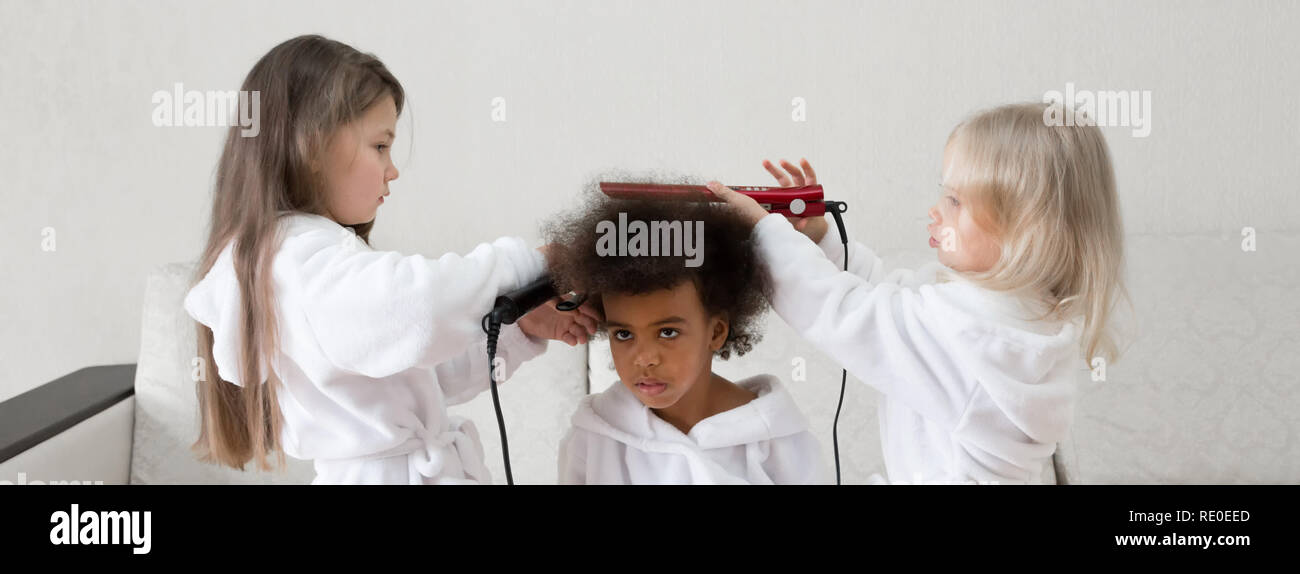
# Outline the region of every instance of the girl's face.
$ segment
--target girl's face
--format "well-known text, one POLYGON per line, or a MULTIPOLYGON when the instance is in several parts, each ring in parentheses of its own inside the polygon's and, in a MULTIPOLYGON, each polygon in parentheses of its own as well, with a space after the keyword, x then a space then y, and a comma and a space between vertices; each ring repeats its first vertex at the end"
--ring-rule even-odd
POLYGON ((712 355, 725 343, 729 325, 722 318, 709 316, 692 281, 684 280, 673 288, 640 295, 613 294, 607 293, 601 296, 614 363, 622 383, 644 404, 653 409, 670 408, 685 397, 703 401, 707 394, 707 383, 712 377, 712 355))
POLYGON ((394 99, 390 96, 385 96, 365 111, 359 118, 337 130, 332 136, 325 153, 323 169, 330 217, 342 225, 360 224, 374 220, 378 207, 389 193, 388 183, 398 177, 398 171, 392 162, 390 150, 394 139, 397 114, 394 99))
POLYGON ((957 271, 980 272, 989 270, 999 260, 1001 249, 1000 242, 996 236, 979 226, 974 219, 964 191, 946 183, 960 159, 953 154, 951 145, 945 149, 943 165, 944 178, 938 202, 927 211, 932 221, 927 227, 930 234, 930 247, 938 249, 938 259, 944 265, 957 271))

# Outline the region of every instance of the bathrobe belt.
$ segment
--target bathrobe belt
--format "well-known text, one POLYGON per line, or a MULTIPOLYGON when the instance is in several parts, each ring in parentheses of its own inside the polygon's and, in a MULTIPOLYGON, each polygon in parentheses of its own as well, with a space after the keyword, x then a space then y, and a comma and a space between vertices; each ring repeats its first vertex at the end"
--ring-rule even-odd
POLYGON ((443 476, 449 462, 453 469, 459 467, 466 477, 480 483, 491 484, 491 476, 483 461, 484 455, 479 434, 474 422, 459 416, 449 415, 449 429, 436 434, 423 427, 413 429, 417 434, 398 446, 376 453, 351 459, 356 460, 372 460, 407 455, 411 465, 420 475, 431 478, 443 476))

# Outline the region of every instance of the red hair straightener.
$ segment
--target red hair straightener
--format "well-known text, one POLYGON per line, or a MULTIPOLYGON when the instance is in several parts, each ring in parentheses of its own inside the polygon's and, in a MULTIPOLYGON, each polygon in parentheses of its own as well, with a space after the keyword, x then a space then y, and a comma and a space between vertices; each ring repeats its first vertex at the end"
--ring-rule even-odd
MULTIPOLYGON (((798 187, 768 187, 752 186, 730 187, 735 191, 753 198, 768 212, 793 217, 822 216, 828 211, 821 184, 798 187)), ((690 185, 607 182, 599 182, 600 189, 607 196, 619 199, 656 199, 684 201, 721 202, 706 186, 690 185)))

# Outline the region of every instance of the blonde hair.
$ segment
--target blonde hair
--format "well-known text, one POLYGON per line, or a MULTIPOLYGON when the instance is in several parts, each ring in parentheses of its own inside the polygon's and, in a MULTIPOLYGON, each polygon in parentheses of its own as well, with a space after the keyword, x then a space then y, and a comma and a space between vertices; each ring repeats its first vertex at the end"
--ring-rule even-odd
MULTIPOLYGON (((229 242, 233 241, 233 262, 240 292, 240 348, 243 359, 237 370, 241 386, 220 378, 213 356, 214 335, 209 327, 196 322, 199 354, 204 360, 204 375, 197 383, 201 433, 192 447, 200 460, 242 469, 253 458, 261 470, 270 469, 265 457, 274 451, 282 469, 285 456, 278 440, 283 423, 277 397, 280 381, 269 367, 264 382, 259 381, 259 360, 275 356, 278 338, 271 267, 278 240, 279 219, 284 212, 328 213, 322 179, 310 167, 311 160, 321 156, 331 134, 354 119, 387 94, 393 97, 399 115, 403 107, 404 89, 378 59, 342 43, 312 34, 289 39, 273 48, 256 63, 242 84, 243 90, 260 92, 265 127, 257 137, 242 137, 239 126, 231 126, 218 164, 208 240, 190 287, 205 277, 229 242)), ((348 226, 367 244, 374 221, 348 226)))
POLYGON ((1025 295, 1046 304, 1045 318, 1082 321, 1080 341, 1085 361, 1101 356, 1113 362, 1120 353, 1112 327, 1116 302, 1128 298, 1123 279, 1123 232, 1115 180, 1108 148, 1100 129, 1093 125, 1050 126, 1045 118, 1076 112, 1062 109, 1060 103, 1019 103, 978 112, 955 127, 946 144, 954 156, 944 182, 967 193, 976 223, 1002 240, 1000 258, 988 271, 965 274, 983 287, 1025 295))

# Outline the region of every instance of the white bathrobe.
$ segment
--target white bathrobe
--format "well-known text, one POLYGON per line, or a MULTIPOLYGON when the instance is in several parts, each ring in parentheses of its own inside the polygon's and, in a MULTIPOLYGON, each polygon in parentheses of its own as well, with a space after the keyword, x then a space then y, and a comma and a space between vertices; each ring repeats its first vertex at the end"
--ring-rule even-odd
POLYGON ((560 444, 559 475, 561 484, 830 484, 818 442, 808 430, 807 420, 776 377, 761 374, 735 383, 759 395, 749 403, 701 420, 686 434, 657 416, 618 380, 606 391, 584 397, 572 418, 572 427, 560 444))
POLYGON ((773 286, 772 305, 779 316, 853 375, 885 394, 879 412, 884 459, 890 483, 1041 483, 1057 443, 1065 437, 1073 417, 1077 377, 1085 368, 1078 346, 1078 323, 1031 320, 1041 309, 1008 294, 979 288, 936 262, 914 271, 884 272, 881 259, 860 243, 850 244, 849 272, 842 271, 844 249, 834 223, 819 246, 794 229, 783 216, 774 214, 761 219, 752 233, 773 286))
MULTIPOLYGON (((280 442, 288 456, 313 461, 317 475, 312 484, 435 484, 491 482, 477 431, 473 422, 449 415, 445 407, 467 401, 489 387, 489 366, 481 320, 498 295, 533 281, 544 272, 544 257, 519 238, 504 238, 478 246, 465 256, 448 254, 436 259, 370 249, 353 231, 324 216, 283 211, 279 230, 283 239, 272 266, 280 339, 272 366, 282 384, 278 399, 285 422, 280 442)), ((222 379, 240 385, 240 295, 234 271, 232 240, 206 276, 185 296, 186 312, 213 330, 215 364, 222 379)), ((545 351, 546 341, 533 340, 513 325, 502 328, 497 355, 505 360, 507 378, 519 364, 545 351)), ((265 359, 259 365, 263 382, 267 375, 265 359)))

